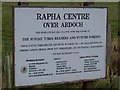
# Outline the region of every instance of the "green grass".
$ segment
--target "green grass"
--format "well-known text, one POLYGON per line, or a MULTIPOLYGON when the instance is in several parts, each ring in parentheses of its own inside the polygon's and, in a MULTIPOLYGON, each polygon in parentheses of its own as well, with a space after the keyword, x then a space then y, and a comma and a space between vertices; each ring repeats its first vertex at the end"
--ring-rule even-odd
POLYGON ((118 3, 116 2, 110 2, 108 3, 103 2, 99 3, 95 3, 95 6, 101 6, 108 7, 108 23, 111 24, 112 28, 112 40, 115 38, 117 38, 118 28, 118 3))
POLYGON ((2 10, 2 3, 0 1, 0 90, 2 87, 2 12, 1 14, 2 10))
POLYGON ((3 53, 6 53, 4 54, 11 52, 11 48, 10 43, 12 43, 13 39, 12 41, 13 35, 13 30, 12 23, 13 25, 12 14, 12 6, 17 4, 15 3, 3 3, 2 6, 2 36, 3 44, 2 42, 3 46, 3 53))

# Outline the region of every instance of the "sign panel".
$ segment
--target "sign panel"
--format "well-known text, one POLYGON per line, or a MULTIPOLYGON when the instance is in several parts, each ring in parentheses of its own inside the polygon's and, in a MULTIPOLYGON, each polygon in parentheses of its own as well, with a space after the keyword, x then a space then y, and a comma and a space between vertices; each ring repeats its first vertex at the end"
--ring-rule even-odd
POLYGON ((47 7, 15 7, 14 10, 14 40, 15 46, 14 55, 15 82, 15 86, 20 86, 33 85, 53 83, 63 82, 67 82, 79 80, 84 80, 104 78, 106 73, 106 40, 107 18, 107 8, 77 8, 47 7))

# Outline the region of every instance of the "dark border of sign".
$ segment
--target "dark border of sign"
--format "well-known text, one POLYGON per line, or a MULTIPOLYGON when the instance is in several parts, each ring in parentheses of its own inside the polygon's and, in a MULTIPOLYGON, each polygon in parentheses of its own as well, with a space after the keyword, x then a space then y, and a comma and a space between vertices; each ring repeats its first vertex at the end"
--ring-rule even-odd
POLYGON ((14 10, 16 9, 14 8, 95 8, 93 9, 97 8, 104 9, 106 8, 107 9, 106 24, 106 61, 107 59, 107 43, 108 33, 107 35, 108 29, 108 7, 88 7, 84 6, 82 7, 78 7, 64 6, 58 6, 60 7, 56 6, 14 6, 12 7, 13 21, 13 31, 14 29, 13 34, 13 45, 14 43, 13 48, 13 86, 16 87, 22 87, 20 88, 25 87, 27 87, 25 88, 33 86, 46 85, 53 85, 60 84, 69 83, 73 83, 81 81, 87 81, 96 80, 103 79, 107 78, 106 74, 107 76, 107 72, 106 68, 107 70, 106 64, 107 66, 107 61, 104 62, 106 62, 105 69, 105 77, 103 78, 90 79, 86 79, 82 80, 83 79, 79 80, 72 81, 60 82, 51 83, 43 84, 30 85, 20 86, 16 86, 15 83, 15 26, 14 28, 15 24, 15 15, 13 14, 15 14, 14 10))
POLYGON ((15 24, 15 20, 14 22, 15 18, 14 20, 15 16, 14 13, 15 15, 14 10, 14 5, 12 8, 12 18, 13 26, 12 24, 13 28, 12 27, 13 31, 13 65, 12 63, 13 67, 13 73, 12 71, 13 75, 12 77, 13 83, 13 88, 15 85, 15 33, 14 35, 15 31, 15 27, 14 29, 15 24))

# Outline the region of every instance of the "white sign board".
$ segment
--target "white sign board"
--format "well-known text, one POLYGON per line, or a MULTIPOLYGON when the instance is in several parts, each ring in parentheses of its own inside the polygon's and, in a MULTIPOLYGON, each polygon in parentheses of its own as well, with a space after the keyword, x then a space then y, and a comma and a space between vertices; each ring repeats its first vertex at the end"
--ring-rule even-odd
POLYGON ((106 74, 106 40, 107 18, 107 8, 67 8, 58 7, 60 8, 50 7, 15 7, 14 10, 14 30, 15 56, 14 54, 15 60, 14 58, 15 66, 15 86, 22 86, 35 85, 53 83, 63 82, 67 82, 79 80, 83 80, 96 79, 104 78, 106 74))

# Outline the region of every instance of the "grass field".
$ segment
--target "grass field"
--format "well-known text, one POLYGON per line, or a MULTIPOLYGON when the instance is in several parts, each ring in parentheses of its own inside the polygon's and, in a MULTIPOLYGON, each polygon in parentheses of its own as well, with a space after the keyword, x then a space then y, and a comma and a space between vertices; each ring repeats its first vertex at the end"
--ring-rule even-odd
POLYGON ((96 3, 96 6, 103 6, 108 7, 108 23, 112 25, 112 40, 117 38, 118 26, 118 3, 106 3, 100 2, 102 3, 96 3))
MULTIPOLYGON (((13 19, 12 10, 12 6, 17 6, 17 3, 2 3, 2 49, 3 55, 5 55, 9 53, 13 52, 13 30, 14 32, 13 27, 13 19)), ((106 2, 102 3, 103 2, 99 3, 98 2, 94 4, 96 5, 94 6, 99 7, 108 7, 109 12, 107 13, 109 13, 108 18, 108 23, 112 25, 112 47, 116 46, 117 48, 117 44, 118 36, 117 37, 118 30, 118 3, 114 2, 113 4, 113 2, 105 3, 106 2)), ((30 6, 82 6, 83 3, 78 3, 80 2, 74 3, 73 2, 63 3, 64 2, 60 3, 61 2, 54 3, 50 2, 52 3, 47 2, 47 3, 42 2, 40 3, 29 3, 30 6)), ((59 87, 57 86, 64 87, 81 87, 81 82, 78 83, 61 85, 56 86, 52 86, 53 87, 59 87)), ((96 86, 97 87, 101 87, 106 88, 110 87, 110 85, 109 81, 102 80, 100 83, 102 83, 96 86)), ((116 53, 113 49, 113 54, 114 52, 113 56, 112 57, 114 58, 111 58, 116 60, 115 55, 116 55, 115 52, 116 53)), ((5 64, 4 60, 3 62, 3 66, 5 64)), ((98 82, 97 80, 94 84, 96 85, 97 81, 98 82)), ((49 87, 52 87, 50 86, 46 86, 49 87)), ((45 86, 43 86, 43 87, 47 87, 45 86)), ((4 85, 3 87, 5 87, 4 85)))

